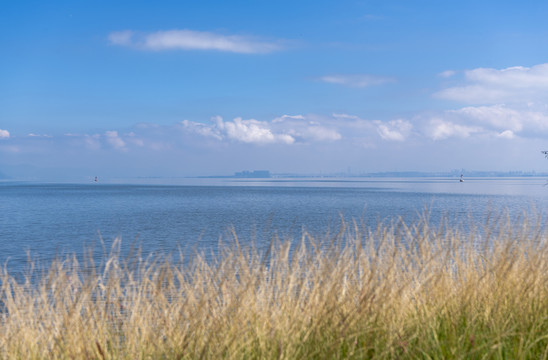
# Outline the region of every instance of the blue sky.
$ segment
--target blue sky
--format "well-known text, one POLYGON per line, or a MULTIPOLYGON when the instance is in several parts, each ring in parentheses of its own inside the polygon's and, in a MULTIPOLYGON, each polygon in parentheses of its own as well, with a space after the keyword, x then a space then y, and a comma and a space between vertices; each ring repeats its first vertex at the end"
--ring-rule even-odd
POLYGON ((45 178, 53 176, 181 176, 227 174, 246 169, 307 173, 399 171, 497 170, 546 171, 548 163, 539 152, 548 148, 548 3, 541 1, 258 1, 18 1, 3 3, 0 20, 0 173, 22 177, 45 178))

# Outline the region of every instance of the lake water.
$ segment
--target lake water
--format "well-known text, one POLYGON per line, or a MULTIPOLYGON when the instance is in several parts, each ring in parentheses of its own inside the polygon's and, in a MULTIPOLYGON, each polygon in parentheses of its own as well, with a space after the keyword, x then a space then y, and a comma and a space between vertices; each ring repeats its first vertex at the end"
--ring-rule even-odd
POLYGON ((481 223, 489 212, 507 211, 515 218, 524 212, 544 213, 548 205, 548 187, 544 178, 471 178, 462 183, 453 178, 380 178, 314 179, 266 179, 262 180, 208 179, 142 180, 143 184, 103 183, 69 184, 47 184, 12 182, 0 182, 0 261, 4 264, 7 260, 9 268, 18 268, 26 265, 27 251, 34 257, 46 261, 60 254, 69 253, 81 254, 84 248, 100 249, 101 238, 107 248, 117 236, 122 237, 122 246, 125 250, 136 240, 146 253, 174 253, 179 249, 215 252, 220 238, 229 239, 228 230, 233 227, 243 245, 253 240, 260 246, 268 242, 274 233, 284 237, 298 237, 304 229, 314 234, 323 235, 329 229, 337 229, 341 215, 347 220, 358 219, 373 227, 380 221, 388 222, 401 216, 407 222, 416 221, 425 208, 429 209, 431 221, 436 224, 444 216, 457 223, 468 223, 471 218, 481 223))

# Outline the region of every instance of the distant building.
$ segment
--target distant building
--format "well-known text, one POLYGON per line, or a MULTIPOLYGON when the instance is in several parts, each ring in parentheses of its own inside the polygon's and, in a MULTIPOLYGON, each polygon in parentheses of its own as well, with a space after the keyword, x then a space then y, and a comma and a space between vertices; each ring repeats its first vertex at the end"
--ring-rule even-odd
POLYGON ((271 176, 269 171, 267 170, 259 170, 249 171, 245 170, 247 171, 236 172, 233 177, 240 178, 270 178, 271 176))

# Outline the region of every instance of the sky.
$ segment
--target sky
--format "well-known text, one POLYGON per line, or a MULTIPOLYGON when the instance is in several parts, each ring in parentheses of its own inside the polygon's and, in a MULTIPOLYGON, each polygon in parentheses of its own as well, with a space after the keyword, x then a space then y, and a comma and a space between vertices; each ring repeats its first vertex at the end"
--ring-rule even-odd
POLYGON ((229 175, 236 171, 262 169, 277 173, 323 174, 419 171, 423 172, 466 171, 548 171, 548 162, 540 152, 548 147, 548 1, 429 1, 425 0, 341 1, 213 1, 29 1, 4 1, 0 17, 0 176, 42 179, 57 177, 163 177, 229 175))

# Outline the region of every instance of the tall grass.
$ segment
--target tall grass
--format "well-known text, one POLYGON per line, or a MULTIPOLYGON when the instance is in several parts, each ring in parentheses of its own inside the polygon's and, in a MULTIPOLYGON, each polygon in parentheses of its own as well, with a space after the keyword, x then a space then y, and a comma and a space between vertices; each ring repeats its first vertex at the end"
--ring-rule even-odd
POLYGON ((107 359, 163 358, 168 359, 206 359, 397 358, 404 359, 427 358, 548 358, 548 236, 526 219, 514 222, 504 218, 467 230, 442 224, 433 228, 426 218, 410 226, 400 222, 380 224, 372 230, 353 222, 342 224, 340 232, 319 239, 304 232, 301 239, 274 240, 267 251, 260 253, 254 248, 240 246, 236 234, 213 262, 200 255, 174 262, 168 257, 141 258, 139 253, 122 258, 116 248, 100 267, 91 260, 79 263, 74 257, 53 261, 46 272, 29 271, 25 281, 17 280, 5 269, 1 277, 0 357, 6 359, 28 358, 107 359))

